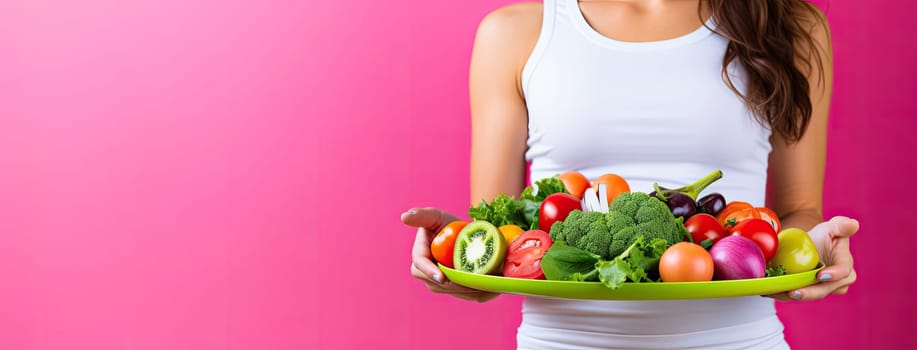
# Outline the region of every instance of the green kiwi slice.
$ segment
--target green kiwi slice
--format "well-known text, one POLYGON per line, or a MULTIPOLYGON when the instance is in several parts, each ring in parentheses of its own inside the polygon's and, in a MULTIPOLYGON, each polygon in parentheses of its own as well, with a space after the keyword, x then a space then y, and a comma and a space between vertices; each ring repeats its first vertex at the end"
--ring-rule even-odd
POLYGON ((457 270, 479 274, 496 274, 502 270, 502 266, 507 252, 507 242, 496 226, 488 222, 478 220, 470 223, 464 227, 457 236, 454 251, 454 265, 457 270))

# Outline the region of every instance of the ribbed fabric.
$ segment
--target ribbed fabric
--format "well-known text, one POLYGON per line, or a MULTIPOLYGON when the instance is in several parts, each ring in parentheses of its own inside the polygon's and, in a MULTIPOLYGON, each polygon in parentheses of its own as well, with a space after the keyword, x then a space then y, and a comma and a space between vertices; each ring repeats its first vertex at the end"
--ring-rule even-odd
MULTIPOLYGON (((706 191, 722 193, 728 199, 764 205, 770 130, 756 122, 740 98, 723 82, 721 67, 727 41, 704 26, 679 38, 653 42, 622 42, 603 36, 587 24, 575 0, 545 0, 542 30, 534 51, 523 69, 522 82, 528 110, 529 134, 526 159, 530 161, 533 181, 569 170, 578 170, 591 179, 605 173, 616 173, 628 180, 633 191, 651 192, 653 181, 668 187, 678 187, 694 181, 719 168, 725 176, 706 191)), ((535 298, 526 298, 523 307, 523 320, 518 332, 519 349, 599 349, 616 348, 639 349, 786 349, 782 325, 776 316, 773 300, 756 296, 738 298, 680 301, 593 301, 535 298)), ((743 70, 732 68, 729 75, 741 91, 744 85, 743 70)), ((716 24, 709 20, 706 25, 712 28, 716 24)))

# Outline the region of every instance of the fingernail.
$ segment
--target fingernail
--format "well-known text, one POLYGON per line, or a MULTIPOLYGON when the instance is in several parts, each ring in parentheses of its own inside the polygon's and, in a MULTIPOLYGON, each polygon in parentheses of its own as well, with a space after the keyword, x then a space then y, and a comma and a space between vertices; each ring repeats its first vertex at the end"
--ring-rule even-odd
POLYGON ((797 300, 801 299, 801 292, 799 291, 795 291, 791 293, 790 297, 793 299, 797 300))
POLYGON ((431 277, 438 283, 442 283, 442 278, 440 274, 435 274, 431 277))
POLYGON ((823 273, 818 277, 819 281, 821 281, 823 282, 831 280, 832 277, 830 273, 823 273))

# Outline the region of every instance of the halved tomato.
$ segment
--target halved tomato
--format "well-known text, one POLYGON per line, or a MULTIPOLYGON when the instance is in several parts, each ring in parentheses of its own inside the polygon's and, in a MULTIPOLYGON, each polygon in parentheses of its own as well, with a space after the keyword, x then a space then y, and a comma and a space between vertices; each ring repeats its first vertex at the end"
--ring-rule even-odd
POLYGON ((535 279, 546 279, 541 268, 541 261, 544 255, 553 243, 548 233, 541 230, 530 230, 519 236, 509 247, 503 269, 503 276, 508 277, 535 279))

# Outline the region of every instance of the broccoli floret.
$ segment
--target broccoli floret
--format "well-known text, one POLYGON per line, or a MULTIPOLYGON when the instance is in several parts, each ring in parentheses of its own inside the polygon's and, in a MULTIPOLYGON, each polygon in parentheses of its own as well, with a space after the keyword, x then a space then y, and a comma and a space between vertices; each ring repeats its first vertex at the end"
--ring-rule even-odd
POLYGON ((567 222, 565 218, 564 236, 567 243, 571 245, 578 246, 581 239, 583 237, 588 233, 593 222, 600 220, 601 213, 585 212, 579 210, 575 210, 570 213, 566 219, 573 219, 567 222))
POLYGON ((609 248, 613 240, 613 237, 605 219, 604 213, 596 212, 590 212, 588 216, 595 216, 594 221, 590 224, 586 234, 580 237, 577 242, 577 246, 591 253, 604 257, 610 257, 609 252, 609 248))
POLYGON ((552 225, 550 233, 551 238, 556 242, 561 241, 570 246, 577 247, 597 255, 606 256, 612 240, 612 236, 605 219, 605 214, 600 212, 585 212, 578 210, 573 210, 566 218, 563 222, 558 222, 552 225))
POLYGON ((624 193, 617 197, 611 205, 607 214, 599 212, 583 212, 579 210, 572 211, 564 221, 553 223, 549 233, 554 242, 562 242, 569 246, 575 247, 600 256, 605 260, 611 260, 622 253, 642 236, 645 243, 657 238, 663 239, 670 245, 681 241, 687 234, 681 219, 676 219, 665 204, 661 201, 644 193, 634 193, 624 193))
POLYGON ((619 255, 635 242, 639 236, 643 236, 645 241, 650 241, 655 238, 663 239, 670 245, 682 241, 687 233, 682 220, 674 217, 665 203, 644 193, 635 192, 633 193, 623 193, 613 201, 606 216, 607 225, 613 237, 608 253, 612 257, 619 255))
POLYGON ((575 210, 570 212, 566 218, 562 221, 554 222, 549 233, 553 241, 562 241, 568 245, 575 246, 579 237, 583 235, 588 228, 590 221, 587 221, 583 216, 583 212, 579 210, 575 210))
POLYGON ((549 230, 549 235, 553 242, 562 242, 566 243, 565 234, 565 226, 564 221, 557 221, 553 223, 549 230))

